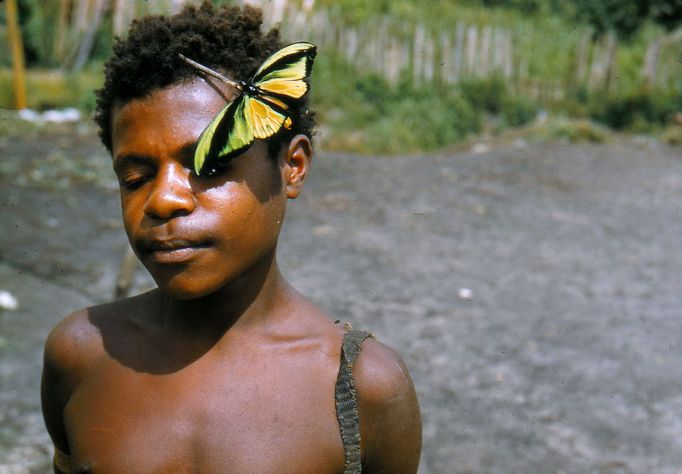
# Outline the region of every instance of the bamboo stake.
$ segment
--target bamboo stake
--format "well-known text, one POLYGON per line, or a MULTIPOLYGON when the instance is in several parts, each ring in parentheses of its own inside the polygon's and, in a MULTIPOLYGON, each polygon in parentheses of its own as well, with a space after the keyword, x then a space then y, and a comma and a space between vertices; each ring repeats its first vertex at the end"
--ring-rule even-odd
POLYGON ((16 0, 7 0, 6 9, 9 41, 11 45, 12 54, 13 76, 14 102, 14 106, 18 109, 24 109, 27 105, 25 81, 25 66, 23 45, 19 26, 17 4, 16 0))

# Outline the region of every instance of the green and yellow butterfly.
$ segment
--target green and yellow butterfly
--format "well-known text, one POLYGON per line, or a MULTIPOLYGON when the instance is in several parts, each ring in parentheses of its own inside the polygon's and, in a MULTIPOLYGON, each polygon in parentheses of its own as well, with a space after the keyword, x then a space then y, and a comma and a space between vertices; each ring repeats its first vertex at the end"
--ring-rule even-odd
POLYGON ((198 69, 240 90, 239 95, 216 115, 199 137, 194 157, 194 166, 196 174, 204 176, 214 174, 220 166, 247 149, 255 139, 266 139, 276 134, 283 126, 287 129, 291 128, 292 122, 290 111, 296 101, 305 95, 309 88, 308 82, 317 48, 312 43, 298 42, 289 45, 276 52, 266 59, 249 81, 233 81, 210 69, 180 54, 182 59, 198 69))

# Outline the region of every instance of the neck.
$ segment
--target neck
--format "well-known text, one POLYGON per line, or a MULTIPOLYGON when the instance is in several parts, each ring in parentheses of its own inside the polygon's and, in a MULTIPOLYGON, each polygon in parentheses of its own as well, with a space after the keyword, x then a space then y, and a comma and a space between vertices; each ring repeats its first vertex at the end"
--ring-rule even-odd
POLYGON ((291 289, 279 270, 273 250, 272 254, 264 257, 243 275, 214 292, 204 297, 185 301, 175 300, 161 294, 161 321, 164 326, 182 331, 187 338, 193 335, 200 337, 219 337, 229 330, 248 329, 254 325, 276 317, 275 310, 284 304, 291 289))

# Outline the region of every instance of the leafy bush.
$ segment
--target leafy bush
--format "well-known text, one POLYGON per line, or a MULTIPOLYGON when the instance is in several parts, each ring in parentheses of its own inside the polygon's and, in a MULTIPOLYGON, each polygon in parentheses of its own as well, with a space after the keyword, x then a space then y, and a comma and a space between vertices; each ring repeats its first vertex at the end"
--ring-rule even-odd
POLYGON ((501 112, 508 92, 507 85, 503 78, 499 76, 494 76, 490 78, 480 79, 467 79, 460 82, 459 87, 463 97, 470 103, 475 110, 488 112, 493 114, 497 114, 501 112))
POLYGON ((671 122, 675 113, 682 110, 682 95, 678 92, 663 92, 650 89, 642 89, 638 91, 623 97, 609 97, 602 103, 594 105, 591 114, 596 119, 617 130, 644 131, 650 131, 671 122))
POLYGON ((503 101, 502 108, 502 117, 505 125, 512 127, 518 127, 526 124, 535 119, 539 108, 534 104, 522 97, 508 97, 503 101))
POLYGON ((463 98, 470 103, 473 109, 478 112, 484 112, 501 116, 504 125, 514 127, 523 125, 533 120, 537 113, 537 106, 523 97, 510 95, 506 80, 500 76, 494 76, 489 78, 479 79, 468 79, 460 82, 459 87, 463 98))
POLYGON ((420 96, 409 95, 387 104, 386 111, 379 120, 368 125, 366 130, 368 139, 366 144, 368 151, 380 151, 394 153, 412 152, 437 149, 460 141, 468 134, 479 130, 480 124, 478 116, 467 101, 456 95, 450 97, 433 94, 424 94, 420 96))

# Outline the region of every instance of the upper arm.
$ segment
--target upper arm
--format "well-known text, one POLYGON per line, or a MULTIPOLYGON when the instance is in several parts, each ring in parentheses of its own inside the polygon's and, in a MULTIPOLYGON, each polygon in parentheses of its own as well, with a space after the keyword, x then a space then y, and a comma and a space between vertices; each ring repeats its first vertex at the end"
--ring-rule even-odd
POLYGON ((92 330, 87 318, 87 312, 83 310, 67 317, 52 330, 45 343, 43 366, 41 381, 41 401, 44 420, 48 431, 56 448, 65 453, 69 453, 69 446, 63 418, 64 409, 73 390, 88 364, 87 349, 92 337, 92 330))
POLYGON ((395 351, 369 338, 364 344, 354 370, 359 405, 361 434, 362 440, 363 472, 374 473, 417 473, 421 449, 421 418, 415 390, 409 373, 403 361, 395 351))

